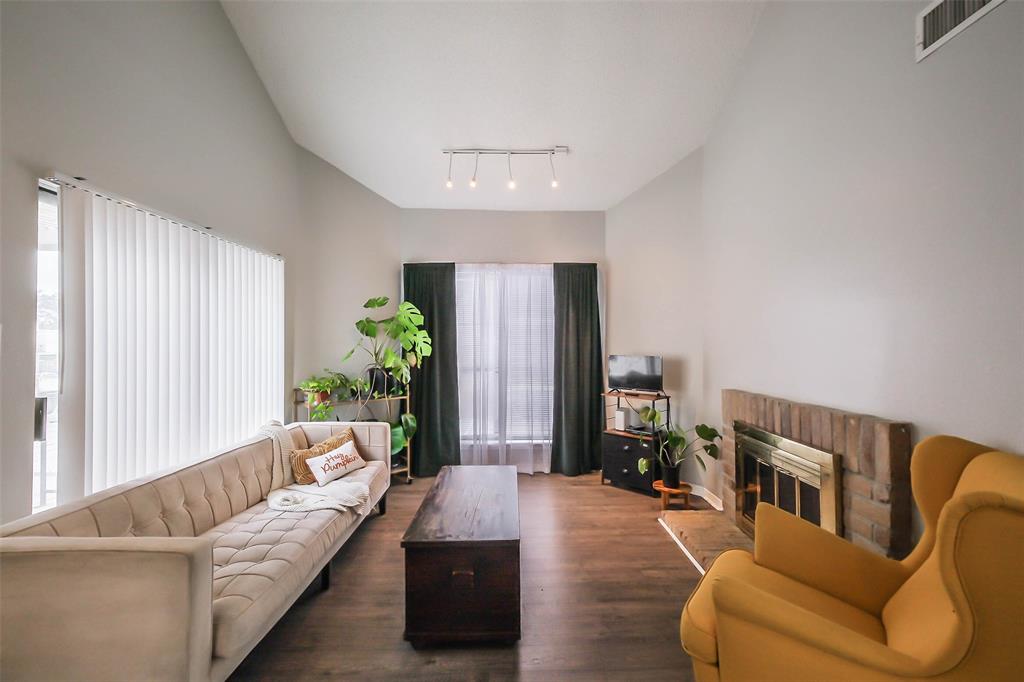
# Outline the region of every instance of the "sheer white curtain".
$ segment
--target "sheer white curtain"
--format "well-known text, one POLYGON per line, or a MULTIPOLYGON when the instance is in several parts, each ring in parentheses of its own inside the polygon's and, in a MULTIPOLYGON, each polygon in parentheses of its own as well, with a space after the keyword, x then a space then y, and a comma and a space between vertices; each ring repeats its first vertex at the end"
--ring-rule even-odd
POLYGON ((551 453, 554 331, 554 305, 552 267, 548 265, 456 265, 457 347, 459 380, 461 464, 512 464, 522 473, 550 472, 551 453))
POLYGON ((82 477, 85 494, 197 458, 251 435, 268 419, 283 417, 283 363, 284 261, 85 189, 66 187, 62 192, 62 218, 67 243, 65 275, 83 309, 72 315, 66 346, 70 359, 69 390, 61 398, 62 417, 66 406, 79 413, 76 439, 85 455, 82 477))

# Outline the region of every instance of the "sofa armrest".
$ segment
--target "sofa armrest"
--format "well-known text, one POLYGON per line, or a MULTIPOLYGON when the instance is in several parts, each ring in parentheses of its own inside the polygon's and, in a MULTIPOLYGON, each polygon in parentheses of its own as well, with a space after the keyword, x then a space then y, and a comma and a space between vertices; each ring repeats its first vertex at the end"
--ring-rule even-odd
POLYGON ((734 578, 720 577, 711 586, 716 618, 717 641, 723 681, 749 679, 876 679, 880 674, 915 678, 939 674, 943 670, 930 670, 918 660, 828 619, 734 578))
POLYGON ((0 678, 7 680, 44 679, 104 680, 123 679, 170 680, 207 680, 212 657, 212 544, 208 538, 176 537, 71 538, 34 536, 0 538, 0 627, 3 633, 3 647, 0 653, 0 678))
POLYGON ((758 564, 833 596, 875 615, 879 615, 888 600, 910 575, 908 569, 900 562, 877 555, 817 526, 769 504, 761 503, 756 510, 754 561, 758 564))

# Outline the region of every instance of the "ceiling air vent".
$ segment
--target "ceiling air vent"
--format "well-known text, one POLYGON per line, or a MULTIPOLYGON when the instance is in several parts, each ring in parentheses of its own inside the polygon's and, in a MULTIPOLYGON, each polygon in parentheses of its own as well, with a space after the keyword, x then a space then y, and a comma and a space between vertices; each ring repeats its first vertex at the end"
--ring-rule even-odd
POLYGON ((929 55, 1004 1, 1005 0, 936 0, 918 15, 916 26, 916 60, 919 62, 929 55))

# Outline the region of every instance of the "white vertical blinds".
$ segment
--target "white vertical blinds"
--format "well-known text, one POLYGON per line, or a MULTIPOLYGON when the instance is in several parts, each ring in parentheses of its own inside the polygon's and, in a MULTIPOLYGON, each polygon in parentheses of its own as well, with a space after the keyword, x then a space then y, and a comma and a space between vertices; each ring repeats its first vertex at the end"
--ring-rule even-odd
POLYGON ((171 220, 80 188, 65 188, 62 219, 69 239, 81 238, 84 305, 83 339, 84 411, 85 493, 94 492, 149 473, 199 459, 210 452, 252 435, 267 419, 282 419, 284 397, 284 261, 171 220))
POLYGON ((459 373, 461 456, 462 464, 515 464, 521 473, 550 472, 553 392, 554 319, 553 269, 551 265, 529 265, 457 264, 456 272, 457 361, 459 373))

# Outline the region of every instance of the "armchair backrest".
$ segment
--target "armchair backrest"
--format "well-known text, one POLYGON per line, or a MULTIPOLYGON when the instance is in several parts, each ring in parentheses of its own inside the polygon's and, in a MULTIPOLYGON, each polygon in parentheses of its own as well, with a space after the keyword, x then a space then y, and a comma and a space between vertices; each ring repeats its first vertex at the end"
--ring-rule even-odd
POLYGON ((1024 562, 1024 457, 996 451, 978 452, 983 446, 958 439, 943 437, 921 443, 930 462, 915 467, 912 459, 912 476, 933 475, 932 481, 914 481, 914 490, 927 526, 921 543, 929 552, 917 569, 885 605, 882 614, 889 646, 918 660, 927 668, 921 675, 936 675, 955 668, 969 679, 1002 679, 997 670, 1013 674, 1020 672, 1006 668, 1020 658, 1015 653, 1024 634, 1024 621, 1019 613, 1024 601, 1024 583, 1018 574, 1024 562))
POLYGON ((942 509, 953 495, 962 473, 969 463, 980 454, 991 451, 991 447, 951 436, 940 435, 927 438, 919 443, 914 449, 910 466, 913 497, 924 521, 924 529, 921 537, 915 548, 902 562, 912 571, 917 570, 931 554, 935 542, 937 526, 942 509))

